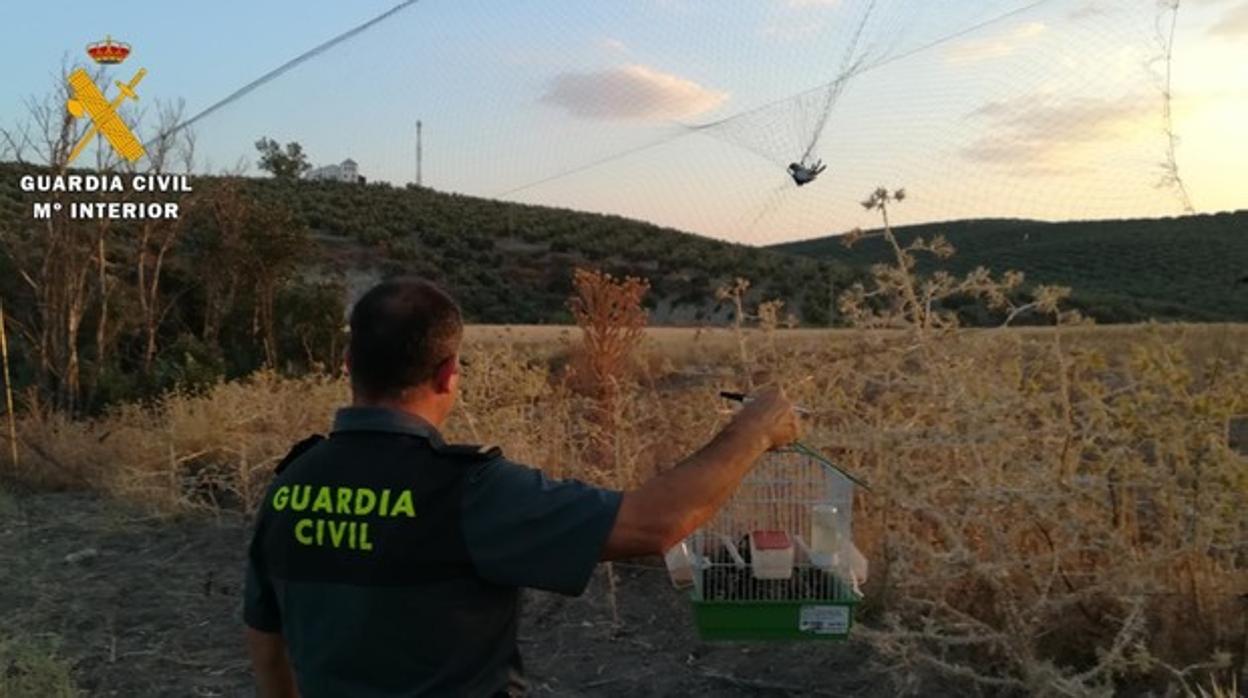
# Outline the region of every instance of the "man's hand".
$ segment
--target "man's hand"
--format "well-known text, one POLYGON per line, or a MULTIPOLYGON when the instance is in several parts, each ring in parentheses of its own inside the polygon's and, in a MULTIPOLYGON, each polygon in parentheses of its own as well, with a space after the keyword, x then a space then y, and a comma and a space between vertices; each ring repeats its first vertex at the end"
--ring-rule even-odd
POLYGON ((746 474, 764 452, 793 442, 798 436, 798 419, 794 407, 780 388, 772 386, 761 390, 750 396, 730 424, 707 445, 672 469, 650 479, 639 488, 625 493, 613 528, 602 553, 602 559, 610 560, 649 554, 661 554, 711 518, 730 497, 746 474))
POLYGON ((742 409, 737 413, 729 427, 748 430, 763 435, 770 449, 782 447, 796 441, 800 432, 800 424, 793 404, 778 385, 771 385, 757 391, 746 398, 742 409))

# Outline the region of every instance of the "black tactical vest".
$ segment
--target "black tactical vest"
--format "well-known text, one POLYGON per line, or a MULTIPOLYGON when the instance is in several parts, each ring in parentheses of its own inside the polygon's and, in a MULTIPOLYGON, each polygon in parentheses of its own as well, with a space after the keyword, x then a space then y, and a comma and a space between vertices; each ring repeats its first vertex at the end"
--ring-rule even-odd
POLYGON ((496 450, 444 445, 436 433, 424 436, 374 431, 339 431, 326 440, 315 437, 299 445, 285 461, 264 502, 253 542, 252 558, 272 585, 280 608, 282 630, 303 696, 496 696, 519 690, 520 661, 517 649, 518 589, 488 583, 476 576, 461 528, 462 488, 471 471, 500 454, 496 450))

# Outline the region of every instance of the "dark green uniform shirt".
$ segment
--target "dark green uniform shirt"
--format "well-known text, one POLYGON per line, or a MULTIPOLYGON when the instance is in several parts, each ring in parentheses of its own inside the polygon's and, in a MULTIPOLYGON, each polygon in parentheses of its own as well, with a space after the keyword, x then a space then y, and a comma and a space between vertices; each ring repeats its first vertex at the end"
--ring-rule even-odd
POLYGON ((330 438, 301 444, 280 470, 263 503, 249 553, 244 608, 245 623, 258 630, 284 635, 302 697, 491 696, 520 692, 520 661, 516 644, 519 587, 532 587, 576 596, 585 589, 615 520, 622 495, 574 481, 552 481, 536 470, 508 461, 495 449, 447 445, 432 426, 406 413, 377 408, 348 408, 338 411, 330 438))

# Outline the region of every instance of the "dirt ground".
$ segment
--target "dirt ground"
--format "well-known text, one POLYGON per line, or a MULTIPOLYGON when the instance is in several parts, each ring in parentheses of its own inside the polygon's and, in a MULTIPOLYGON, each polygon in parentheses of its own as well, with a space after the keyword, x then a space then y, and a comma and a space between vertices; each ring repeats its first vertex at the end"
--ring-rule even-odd
MULTIPOLYGON (((0 628, 12 639, 54 643, 81 691, 91 696, 251 696, 251 677, 241 643, 241 580, 248 523, 237 514, 195 514, 170 519, 152 516, 142 510, 85 493, 11 493, 0 497, 0 628)), ((894 694, 886 678, 869 667, 869 651, 859 643, 706 644, 695 638, 687 599, 671 588, 661 568, 617 565, 621 628, 613 626, 602 568, 583 597, 568 599, 542 593, 528 594, 521 629, 521 647, 534 696, 773 696, 796 695, 879 696, 894 694)))

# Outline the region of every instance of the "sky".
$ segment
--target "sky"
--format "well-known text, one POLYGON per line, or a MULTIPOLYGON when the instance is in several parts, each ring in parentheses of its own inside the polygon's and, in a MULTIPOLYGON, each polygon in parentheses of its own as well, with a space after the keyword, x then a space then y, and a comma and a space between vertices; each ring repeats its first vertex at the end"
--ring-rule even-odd
MULTIPOLYGON (((423 183, 438 190, 623 215, 733 241, 760 244, 828 234, 875 222, 857 203, 876 186, 905 187, 909 196, 894 214, 900 223, 991 216, 1059 219, 1178 215, 1185 203, 1173 185, 1162 186, 1169 143, 1164 116, 1164 63, 1155 0, 639 0, 629 2, 421 0, 380 25, 315 58, 194 125, 197 171, 255 170, 254 141, 262 136, 300 143, 318 166, 353 157, 369 180, 404 184, 415 179, 415 121, 424 124, 423 183), (784 171, 811 145, 829 169, 816 182, 798 189, 784 171), (832 100, 829 86, 850 71, 832 100)), ((129 110, 150 136, 155 104, 182 101, 189 116, 294 56, 393 7, 396 0, 175 3, 129 0, 104 5, 52 0, 11 5, 0 35, 14 57, 0 91, 0 127, 12 129, 23 120, 27 100, 51 93, 65 61, 85 61, 84 45, 110 35, 133 46, 129 60, 108 70, 108 80, 128 80, 140 66, 148 71, 129 110)), ((1170 106, 1179 172, 1195 211, 1248 209, 1248 29, 1248 0, 1182 0, 1173 51, 1170 106)))

